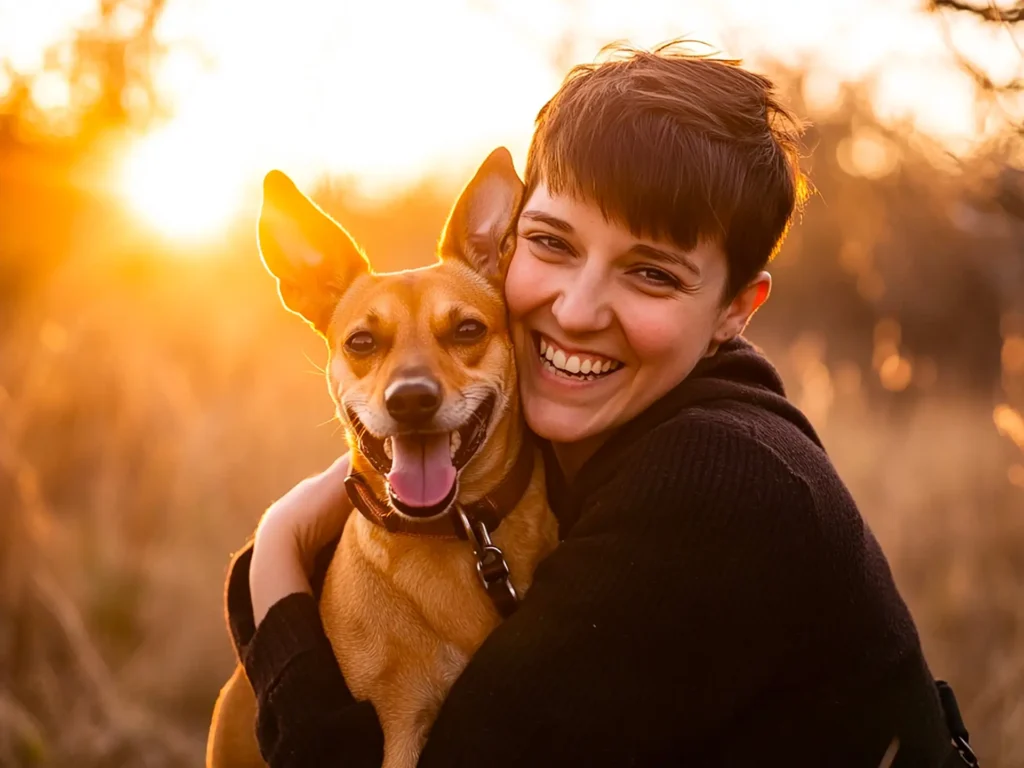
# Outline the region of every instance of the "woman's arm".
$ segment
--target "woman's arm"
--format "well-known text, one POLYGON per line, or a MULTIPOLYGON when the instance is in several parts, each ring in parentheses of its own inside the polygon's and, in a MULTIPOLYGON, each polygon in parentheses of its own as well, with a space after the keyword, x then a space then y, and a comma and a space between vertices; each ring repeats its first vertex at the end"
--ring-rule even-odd
POLYGON ((379 768, 383 757, 383 736, 375 710, 369 702, 357 702, 349 692, 321 622, 317 599, 336 541, 325 546, 313 575, 311 591, 294 592, 273 603, 257 627, 253 620, 248 579, 253 551, 251 544, 235 556, 229 573, 226 601, 232 639, 258 700, 256 732, 261 751, 270 768, 302 768, 338 764, 338 757, 344 755, 343 768, 379 768))
MULTIPOLYGON (((773 530, 786 523, 778 510, 807 491, 781 464, 750 459, 751 441, 719 434, 721 425, 696 423, 683 430, 659 431, 636 446, 631 462, 592 501, 569 536, 541 566, 520 610, 491 634, 456 682, 434 727, 421 760, 422 766, 485 765, 491 766, 617 764, 658 764, 681 739, 699 748, 705 738, 745 707, 788 656, 799 651, 800 603, 805 586, 786 574, 806 573, 800 562, 807 544, 773 530), (699 455, 707 443, 722 440, 739 441, 727 458, 699 455), (672 468, 664 472, 666 455, 683 457, 672 468), (749 471, 751 462, 761 464, 760 474, 749 471), (780 576, 778 562, 788 564, 780 576)), ((329 753, 345 756, 345 765, 379 765, 380 729, 369 705, 353 703, 324 637, 312 596, 294 595, 272 605, 249 650, 247 666, 265 666, 272 672, 256 675, 260 704, 260 743, 273 768, 321 765, 329 753)))
POLYGON ((350 468, 347 455, 323 472, 299 483, 267 511, 260 523, 254 542, 235 555, 230 566, 226 589, 226 605, 232 640, 258 699, 257 735, 261 751, 271 768, 301 768, 336 764, 342 754, 345 768, 379 768, 383 753, 383 737, 376 714, 370 702, 357 702, 349 692, 321 623, 317 601, 328 567, 350 509, 343 482, 350 468))

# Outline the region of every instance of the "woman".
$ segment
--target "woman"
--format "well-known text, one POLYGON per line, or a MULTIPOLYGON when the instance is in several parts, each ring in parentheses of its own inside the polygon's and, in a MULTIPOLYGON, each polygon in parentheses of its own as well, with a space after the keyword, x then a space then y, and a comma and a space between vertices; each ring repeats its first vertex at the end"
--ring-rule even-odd
MULTIPOLYGON (((541 566, 520 609, 488 638, 450 691, 421 757, 421 766, 763 765, 832 766, 940 766, 956 758, 913 622, 893 583, 888 564, 804 416, 786 400, 775 369, 739 335, 771 289, 764 267, 777 250, 803 195, 793 119, 778 105, 770 82, 731 63, 685 55, 670 47, 575 69, 538 117, 505 281, 527 424, 548 442, 549 499, 560 523, 561 545, 541 566), (610 361, 599 377, 573 372, 572 357, 610 361)), ((323 631, 313 595, 323 572, 313 562, 340 533, 348 507, 342 483, 348 467, 345 459, 298 486, 267 512, 254 543, 233 562, 227 596, 232 633, 260 702, 258 729, 261 748, 272 768, 330 765, 379 767, 383 740, 373 707, 352 700, 323 631)))

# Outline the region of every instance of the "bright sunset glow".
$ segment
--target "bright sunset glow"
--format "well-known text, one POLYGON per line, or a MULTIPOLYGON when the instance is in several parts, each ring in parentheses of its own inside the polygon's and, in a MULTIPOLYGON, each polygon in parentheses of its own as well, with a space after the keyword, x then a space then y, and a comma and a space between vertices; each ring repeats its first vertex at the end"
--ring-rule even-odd
MULTIPOLYGON (((456 184, 494 145, 508 145, 521 168, 536 111, 553 92, 570 64, 592 59, 602 44, 622 38, 644 47, 681 35, 704 40, 755 65, 773 59, 808 68, 805 96, 812 108, 828 109, 843 82, 870 78, 877 112, 886 121, 906 120, 957 150, 967 149, 985 127, 975 123, 971 85, 953 62, 937 17, 923 18, 921 0, 775 0, 664 0, 560 2, 556 0, 436 0, 432 2, 341 3, 310 0, 241 4, 224 0, 168 0, 156 35, 169 52, 155 74, 155 87, 172 109, 171 121, 131 145, 120 160, 115 186, 134 209, 166 233, 190 238, 212 234, 257 198, 259 181, 270 168, 282 168, 306 188, 327 173, 353 178, 367 195, 387 194, 428 174, 456 184)), ((89 1, 67 0, 46 3, 0 0, 0 49, 21 65, 43 62, 43 51, 88 16, 89 1)), ((1012 74, 1021 57, 1007 30, 952 17, 948 28, 957 46, 1001 75, 1012 74)), ((32 94, 41 109, 59 109, 68 97, 57 75, 45 75, 32 94)), ((851 148, 852 161, 867 159, 871 174, 884 172, 887 163, 878 146, 862 142, 851 148)))
POLYGON ((177 130, 178 124, 172 123, 169 127, 140 139, 126 154, 117 190, 144 219, 167 235, 182 239, 197 239, 212 236, 238 213, 245 193, 244 176, 223 167, 222 158, 201 143, 201 137, 189 137, 187 131, 177 130))

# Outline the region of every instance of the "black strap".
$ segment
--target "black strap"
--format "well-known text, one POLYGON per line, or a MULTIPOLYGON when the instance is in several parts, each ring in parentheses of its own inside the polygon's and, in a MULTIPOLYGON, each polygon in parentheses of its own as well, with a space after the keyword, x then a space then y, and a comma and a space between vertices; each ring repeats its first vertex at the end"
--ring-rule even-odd
POLYGON ((964 722, 952 687, 946 681, 936 680, 936 686, 948 729, 950 733, 953 744, 963 763, 971 768, 979 768, 979 763, 969 743, 969 734, 964 722))

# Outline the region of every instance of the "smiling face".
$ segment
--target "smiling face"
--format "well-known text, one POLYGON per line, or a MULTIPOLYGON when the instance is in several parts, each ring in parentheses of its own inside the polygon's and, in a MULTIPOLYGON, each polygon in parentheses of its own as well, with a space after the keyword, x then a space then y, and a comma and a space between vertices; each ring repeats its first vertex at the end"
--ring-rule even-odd
POLYGON ((741 331, 752 313, 766 299, 771 280, 764 271, 729 303, 722 302, 728 278, 727 259, 718 244, 702 242, 687 252, 669 243, 640 238, 615 220, 606 219, 597 205, 568 195, 552 195, 541 182, 526 201, 518 223, 516 248, 508 268, 505 290, 510 313, 525 417, 535 433, 558 444, 575 444, 588 454, 618 427, 630 420, 683 380, 701 358, 741 331))
POLYGON ((752 313, 767 297, 771 279, 762 271, 776 253, 808 188, 799 169, 800 122, 784 108, 770 79, 682 44, 667 44, 649 52, 616 46, 597 62, 574 67, 538 115, 524 174, 526 200, 517 219, 518 237, 507 274, 506 293, 511 312, 524 408, 529 424, 538 434, 553 441, 562 468, 570 473, 609 435, 685 379, 701 358, 741 331, 752 313))

